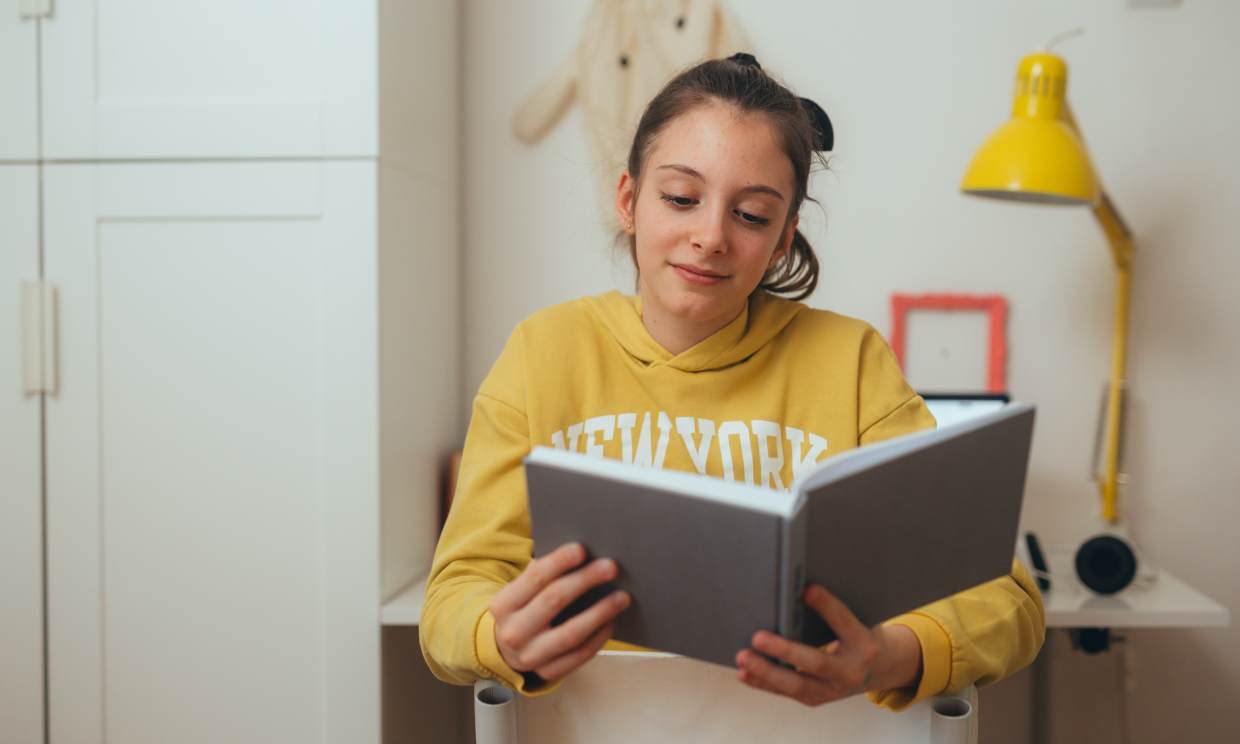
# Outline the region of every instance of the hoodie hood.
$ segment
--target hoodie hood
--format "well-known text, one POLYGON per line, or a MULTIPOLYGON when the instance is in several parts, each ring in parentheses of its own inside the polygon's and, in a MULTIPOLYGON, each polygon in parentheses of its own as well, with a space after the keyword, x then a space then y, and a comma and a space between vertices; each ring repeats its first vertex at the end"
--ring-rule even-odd
POLYGON ((802 303, 788 300, 763 291, 754 292, 739 316, 721 329, 692 347, 676 355, 672 354, 651 337, 642 320, 640 298, 613 291, 584 299, 587 310, 632 357, 648 366, 667 366, 687 373, 719 369, 744 361, 778 336, 782 331, 805 307, 802 303))

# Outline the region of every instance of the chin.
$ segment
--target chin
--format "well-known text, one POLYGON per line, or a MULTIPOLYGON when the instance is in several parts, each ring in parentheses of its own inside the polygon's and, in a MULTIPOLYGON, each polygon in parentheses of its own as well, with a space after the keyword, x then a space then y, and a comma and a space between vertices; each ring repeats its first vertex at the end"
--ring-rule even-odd
POLYGON ((671 312, 678 317, 697 322, 712 320, 735 309, 744 300, 733 297, 731 292, 723 292, 691 288, 675 287, 659 293, 660 302, 671 312))

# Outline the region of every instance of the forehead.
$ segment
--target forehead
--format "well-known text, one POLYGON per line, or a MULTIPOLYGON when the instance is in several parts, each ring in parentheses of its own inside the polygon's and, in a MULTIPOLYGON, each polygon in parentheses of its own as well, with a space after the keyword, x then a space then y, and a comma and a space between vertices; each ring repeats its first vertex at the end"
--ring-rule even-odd
POLYGON ((777 131, 768 118, 760 114, 742 114, 733 107, 721 104, 707 104, 690 110, 670 121, 656 138, 643 170, 650 172, 662 165, 673 163, 690 166, 702 174, 708 182, 718 181, 722 185, 741 187, 755 182, 770 185, 789 195, 793 189, 794 172, 791 163, 780 142, 777 131))

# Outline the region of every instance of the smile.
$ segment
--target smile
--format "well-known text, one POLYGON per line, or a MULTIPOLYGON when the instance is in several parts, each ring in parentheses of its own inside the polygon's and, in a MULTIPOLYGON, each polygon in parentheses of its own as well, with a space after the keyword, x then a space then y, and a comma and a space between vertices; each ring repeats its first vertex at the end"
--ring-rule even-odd
POLYGON ((728 276, 715 272, 684 265, 670 264, 679 276, 686 281, 696 284, 709 285, 716 284, 721 282, 728 278, 728 276))

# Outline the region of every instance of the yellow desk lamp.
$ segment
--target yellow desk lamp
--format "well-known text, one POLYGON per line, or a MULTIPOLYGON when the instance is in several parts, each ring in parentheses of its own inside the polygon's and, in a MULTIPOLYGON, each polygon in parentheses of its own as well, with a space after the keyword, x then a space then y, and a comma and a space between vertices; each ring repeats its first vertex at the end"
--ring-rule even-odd
POLYGON ((1099 182, 1066 99, 1067 67, 1062 58, 1048 52, 1036 52, 1021 59, 1017 73, 1011 119, 988 138, 976 153, 963 178, 961 189, 967 194, 1029 203, 1090 206, 1108 240, 1117 271, 1117 287, 1111 375, 1106 408, 1105 474, 1100 483, 1103 520, 1113 525, 1119 520, 1116 505, 1121 422, 1122 390, 1124 384, 1131 259, 1133 250, 1131 233, 1099 182))

